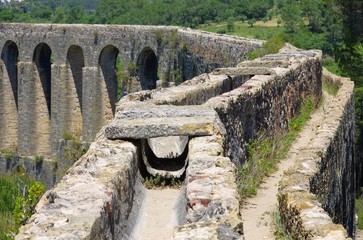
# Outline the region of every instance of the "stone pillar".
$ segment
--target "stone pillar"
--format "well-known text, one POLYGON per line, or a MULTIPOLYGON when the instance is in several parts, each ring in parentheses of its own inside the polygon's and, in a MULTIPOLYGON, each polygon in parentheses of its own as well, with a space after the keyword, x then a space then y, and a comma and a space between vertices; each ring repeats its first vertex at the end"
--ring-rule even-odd
MULTIPOLYGON (((13 88, 9 74, 5 65, 3 61, 0 61, 0 93, 1 91, 0 98, 0 131, 2 135, 0 139, 0 149, 10 149, 15 150, 18 144, 18 112, 16 104, 17 98, 16 94, 17 89, 13 88)), ((16 81, 16 78, 11 80, 16 81)))
POLYGON ((66 65, 57 65, 53 64, 52 66, 51 93, 52 91, 51 98, 51 151, 52 155, 56 155, 58 150, 59 145, 59 141, 63 138, 63 132, 66 131, 66 117, 67 107, 66 100, 67 96, 66 93, 67 83, 66 76, 67 76, 66 72, 67 70, 66 65))
POLYGON ((83 70, 83 94, 82 92, 83 98, 82 104, 83 114, 83 134, 84 140, 88 141, 92 141, 95 137, 97 132, 99 131, 102 126, 103 122, 102 117, 103 108, 99 69, 96 67, 84 67, 83 70))
POLYGON ((36 146, 37 142, 35 138, 36 118, 36 98, 35 73, 35 67, 32 62, 18 62, 18 78, 19 82, 18 89, 18 124, 19 128, 18 135, 18 151, 20 155, 36 155, 36 146))

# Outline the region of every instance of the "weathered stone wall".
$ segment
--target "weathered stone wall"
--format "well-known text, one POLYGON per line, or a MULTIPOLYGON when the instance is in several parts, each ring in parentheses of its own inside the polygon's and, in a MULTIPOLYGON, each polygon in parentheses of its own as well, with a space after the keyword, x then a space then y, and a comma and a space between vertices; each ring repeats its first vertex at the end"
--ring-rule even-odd
MULTIPOLYGON (((240 87, 209 100, 206 105, 213 107, 218 113, 227 131, 226 147, 225 150, 227 154, 237 166, 241 166, 244 162, 246 158, 246 153, 245 146, 249 140, 262 134, 272 137, 276 133, 286 130, 289 121, 299 110, 301 105, 307 97, 313 97, 320 98, 321 94, 321 53, 319 52, 291 50, 289 53, 282 53, 275 55, 266 56, 260 59, 242 64, 240 69, 244 69, 242 66, 269 66, 273 60, 278 65, 267 68, 274 73, 266 76, 258 73, 240 87)), ((245 67, 246 74, 257 70, 245 67)), ((229 73, 225 70, 224 72, 231 75, 235 74, 231 69, 229 73)))
POLYGON ((333 82, 341 86, 334 100, 324 107, 326 117, 316 131, 316 137, 309 143, 310 147, 306 149, 300 149, 295 161, 295 166, 287 172, 285 172, 279 192, 279 208, 284 226, 294 239, 346 239, 348 235, 352 237, 355 231, 354 182, 354 166, 353 151, 354 113, 353 82, 348 79, 338 77, 325 71, 324 76, 325 80, 333 82))
POLYGON ((7 92, 0 100, 0 124, 6 135, 0 142, 0 149, 17 147, 21 155, 55 155, 59 140, 65 132, 80 136, 85 140, 93 140, 99 129, 114 117, 117 98, 116 64, 119 60, 125 69, 131 64, 137 67, 138 78, 132 78, 136 83, 123 83, 123 87, 131 84, 133 89, 148 89, 156 87, 155 83, 144 83, 143 81, 156 81, 158 76, 162 81, 182 81, 221 66, 232 66, 245 59, 247 52, 261 46, 261 41, 237 38, 201 32, 175 27, 137 26, 95 25, 20 24, 0 24, 0 43, 3 47, 0 76, 0 88, 7 92), (148 76, 149 69, 153 72, 153 76, 148 76))
POLYGON ((127 239, 136 218, 133 214, 137 215, 139 207, 136 198, 141 202, 142 196, 141 190, 136 183, 140 184, 138 170, 137 149, 132 143, 123 141, 109 141, 102 138, 92 144, 88 153, 81 158, 74 166, 70 168, 67 174, 57 186, 52 190, 46 192, 36 207, 37 213, 30 219, 28 224, 20 229, 20 233, 16 237, 16 239, 118 239, 127 239))

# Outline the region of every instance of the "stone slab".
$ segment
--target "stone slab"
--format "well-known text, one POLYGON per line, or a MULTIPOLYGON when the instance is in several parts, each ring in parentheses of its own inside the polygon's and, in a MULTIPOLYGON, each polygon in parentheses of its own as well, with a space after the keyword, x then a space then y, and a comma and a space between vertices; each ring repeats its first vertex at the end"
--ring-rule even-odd
POLYGON ((218 117, 216 112, 210 108, 202 106, 156 106, 158 105, 151 106, 147 105, 136 109, 125 109, 117 114, 116 118, 105 128, 105 136, 110 139, 144 139, 169 136, 197 136, 212 135, 214 131, 214 123, 218 117))
POLYGON ((271 75, 275 73, 271 68, 267 67, 238 67, 236 68, 219 68, 213 71, 214 74, 218 74, 235 75, 243 75, 241 76, 248 75, 271 75))
POLYGON ((289 61, 280 60, 270 61, 266 60, 268 61, 246 61, 241 63, 236 66, 240 68, 247 67, 263 67, 274 68, 278 67, 285 68, 289 67, 290 64, 289 61))

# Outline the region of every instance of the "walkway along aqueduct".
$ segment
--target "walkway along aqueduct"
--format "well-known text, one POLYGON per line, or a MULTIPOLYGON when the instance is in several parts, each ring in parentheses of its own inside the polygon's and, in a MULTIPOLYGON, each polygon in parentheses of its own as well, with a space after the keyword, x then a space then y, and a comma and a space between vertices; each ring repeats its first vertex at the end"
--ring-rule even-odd
POLYGON ((303 101, 310 97, 320 98, 322 93, 322 78, 340 86, 335 102, 328 109, 332 115, 317 131, 317 140, 311 143, 311 149, 304 149, 308 154, 296 159, 296 175, 288 175, 293 179, 282 183, 280 209, 286 229, 297 239, 321 239, 332 236, 340 240, 354 235, 354 178, 353 139, 354 120, 353 85, 349 80, 322 73, 321 52, 300 50, 289 46, 278 54, 265 56, 253 61, 246 61, 246 54, 262 45, 262 41, 213 34, 173 27, 77 25, 62 25, 0 24, 1 67, 0 131, 4 134, 0 142, 1 149, 16 146, 21 156, 55 156, 63 132, 78 133, 86 140, 94 140, 87 153, 74 164, 60 182, 43 196, 37 207, 37 211, 20 231, 17 239, 130 239, 142 204, 145 190, 142 184, 142 171, 177 176, 185 173, 185 183, 180 192, 178 223, 172 239, 203 239, 211 236, 220 239, 243 239, 243 232, 235 172, 246 162, 246 143, 261 131, 272 137, 275 133, 286 129, 291 118, 298 113, 303 101), (129 93, 117 103, 117 86, 116 67, 118 60, 123 66, 134 65, 140 82, 122 83, 122 92, 129 93), (170 154, 157 147, 163 143, 175 150, 170 154), (167 82, 184 82, 169 88, 157 88, 167 82), (135 90, 145 90, 131 94, 135 90))

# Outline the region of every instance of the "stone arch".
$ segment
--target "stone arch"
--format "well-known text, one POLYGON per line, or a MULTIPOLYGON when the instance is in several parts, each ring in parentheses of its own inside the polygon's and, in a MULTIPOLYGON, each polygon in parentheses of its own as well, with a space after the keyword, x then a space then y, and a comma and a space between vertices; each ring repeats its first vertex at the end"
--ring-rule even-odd
POLYGON ((1 53, 0 92, 2 93, 0 96, 0 132, 2 133, 2 137, 0 141, 0 149, 16 147, 17 146, 18 132, 18 70, 17 66, 19 54, 18 48, 15 42, 8 40, 4 45, 1 53))
POLYGON ((51 111, 51 71, 52 59, 51 61, 52 52, 49 46, 45 43, 41 43, 36 46, 33 53, 34 75, 34 89, 35 105, 33 110, 34 118, 30 120, 33 130, 33 135, 31 138, 34 144, 34 152, 39 155, 49 155, 50 151, 50 135, 51 129, 50 125, 51 111))
POLYGON ((115 113, 115 108, 117 100, 118 84, 116 67, 116 63, 119 51, 115 46, 111 45, 107 45, 107 46, 103 48, 100 54, 99 59, 99 65, 101 77, 101 81, 97 84, 100 84, 100 93, 102 106, 100 106, 101 111, 101 115, 104 119, 102 124, 109 120, 112 120, 115 113))
POLYGON ((67 77, 65 80, 64 92, 65 104, 65 118, 66 122, 64 131, 69 132, 78 136, 82 135, 83 125, 82 123, 83 119, 82 114, 83 78, 84 56, 83 49, 77 45, 73 45, 68 48, 67 54, 67 58, 66 62, 67 72, 67 77))
POLYGON ((141 52, 139 55, 137 62, 137 74, 140 80, 140 82, 142 90, 148 90, 155 89, 156 87, 156 82, 158 78, 157 74, 158 66, 158 60, 154 51, 149 47, 145 47, 141 52))

